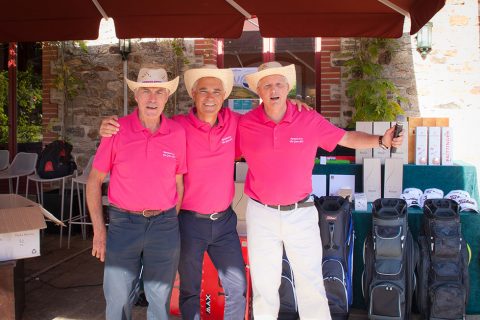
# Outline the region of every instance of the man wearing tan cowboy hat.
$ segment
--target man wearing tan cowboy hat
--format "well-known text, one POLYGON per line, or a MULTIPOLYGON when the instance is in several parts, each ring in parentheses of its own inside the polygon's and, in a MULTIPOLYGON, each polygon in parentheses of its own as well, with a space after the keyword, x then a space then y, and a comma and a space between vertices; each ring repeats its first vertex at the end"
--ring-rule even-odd
MULTIPOLYGON (((185 176, 185 192, 179 217, 181 237, 181 254, 179 267, 180 281, 180 307, 183 319, 200 319, 200 291, 204 251, 207 251, 218 271, 226 296, 224 319, 243 319, 245 308, 245 292, 246 284, 244 266, 238 235, 236 230, 237 218, 230 206, 234 196, 233 165, 235 157, 235 138, 239 115, 221 106, 232 90, 234 77, 231 69, 218 69, 210 64, 203 67, 187 70, 184 75, 186 90, 195 103, 188 115, 179 115, 172 118, 186 129, 187 141, 187 156, 188 172, 185 176)), ((102 136, 110 136, 117 131, 115 118, 107 118, 102 121, 100 132, 102 136)))
POLYGON ((106 319, 131 319, 131 311, 135 296, 135 286, 143 263, 144 289, 149 303, 147 314, 147 319, 168 319, 170 297, 180 252, 180 239, 177 215, 177 206, 181 201, 183 193, 183 174, 187 173, 186 160, 186 141, 184 129, 177 123, 162 115, 164 108, 169 96, 174 93, 178 85, 178 77, 168 82, 166 70, 159 68, 142 68, 139 72, 137 81, 126 80, 129 87, 134 93, 138 107, 130 114, 120 119, 121 128, 115 137, 102 139, 94 160, 87 184, 87 201, 92 220, 94 232, 92 255, 105 262, 104 277, 104 292, 106 300, 106 319), (108 173, 110 176, 108 195, 110 205, 108 234, 105 227, 102 211, 101 196, 101 185, 108 173))
POLYGON ((352 148, 375 148, 381 145, 400 147, 403 137, 393 139, 393 128, 389 129, 381 137, 359 132, 347 132, 334 126, 316 112, 298 112, 287 99, 287 94, 295 84, 296 73, 294 65, 282 67, 278 62, 270 62, 260 65, 257 72, 246 76, 246 80, 250 88, 258 93, 263 102, 259 107, 249 112, 239 120, 237 136, 238 152, 244 156, 249 166, 245 186, 245 192, 249 197, 246 216, 249 257, 252 278, 253 294, 253 311, 255 319, 277 319, 279 308, 279 297, 278 290, 281 282, 282 260, 282 250, 284 246, 294 274, 299 314, 301 319, 330 319, 329 307, 323 283, 322 268, 322 247, 318 222, 318 213, 312 202, 308 201, 312 188, 311 178, 317 147, 330 151, 338 144, 352 148))

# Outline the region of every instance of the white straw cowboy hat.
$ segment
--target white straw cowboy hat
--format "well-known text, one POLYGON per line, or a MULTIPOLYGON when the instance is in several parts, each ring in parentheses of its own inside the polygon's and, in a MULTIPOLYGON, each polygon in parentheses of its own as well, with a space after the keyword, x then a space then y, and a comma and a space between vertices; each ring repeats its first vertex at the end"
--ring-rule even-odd
POLYGON ((162 68, 141 68, 138 74, 137 81, 130 80, 125 77, 125 79, 130 89, 133 91, 140 87, 146 87, 150 88, 155 87, 159 87, 167 89, 169 91, 169 95, 172 95, 176 90, 178 86, 179 80, 178 76, 174 79, 168 82, 167 72, 162 68))
POLYGON ((192 97, 192 92, 193 86, 197 80, 201 78, 208 77, 218 78, 222 81, 225 92, 225 99, 229 96, 233 88, 234 76, 232 69, 218 69, 215 65, 207 64, 200 68, 191 69, 187 70, 184 74, 184 80, 186 89, 190 97, 192 97))
POLYGON ((257 86, 259 81, 263 78, 267 76, 274 75, 281 75, 285 77, 289 85, 290 90, 295 86, 296 80, 296 74, 295 67, 293 64, 283 67, 279 62, 273 61, 259 65, 257 73, 249 74, 244 77, 247 82, 249 87, 252 91, 257 92, 257 86))

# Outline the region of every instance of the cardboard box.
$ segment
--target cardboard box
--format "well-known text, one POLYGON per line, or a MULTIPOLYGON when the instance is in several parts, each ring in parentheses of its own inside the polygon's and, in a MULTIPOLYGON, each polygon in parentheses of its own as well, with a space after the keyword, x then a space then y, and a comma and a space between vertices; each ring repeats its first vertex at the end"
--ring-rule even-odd
POLYGON ((435 126, 438 127, 449 127, 449 118, 431 118, 413 117, 409 117, 408 120, 409 124, 408 139, 408 163, 415 164, 415 156, 416 152, 415 141, 416 141, 415 132, 416 127, 422 126, 427 127, 435 126))
POLYGON ((428 164, 431 165, 440 165, 441 163, 441 128, 439 127, 429 127, 428 130, 428 164))
POLYGON ((420 126, 422 127, 417 127, 415 131, 415 164, 418 165, 427 165, 428 163, 428 128, 426 127, 420 126))
POLYGON ((384 189, 383 198, 400 198, 403 188, 403 159, 392 158, 390 159, 386 159, 385 166, 384 185, 384 189))
POLYGON ((46 228, 45 217, 60 225, 66 226, 38 204, 21 196, 14 194, 0 194, 0 261, 12 260, 38 256, 40 255, 40 239, 39 230, 46 228))
MULTIPOLYGON (((372 158, 372 153, 373 149, 371 148, 367 148, 369 149, 355 149, 355 163, 358 164, 363 164, 363 159, 366 158, 372 158)), ((364 132, 370 134, 374 133, 373 132, 373 123, 368 121, 362 122, 364 121, 358 121, 360 122, 356 122, 356 131, 364 132)))
POLYGON ((369 159, 364 159, 363 172, 363 182, 364 186, 363 191, 365 194, 368 202, 372 202, 381 197, 381 160, 377 158, 373 158, 369 159))
POLYGON ((409 117, 408 120, 408 163, 412 163, 411 164, 415 163, 415 157, 416 151, 415 147, 416 137, 416 128, 420 126, 423 126, 423 118, 415 117, 409 117))
MULTIPOLYGON (((390 122, 385 122, 381 121, 383 122, 373 122, 373 133, 374 135, 383 136, 385 133, 390 127, 390 122)), ((390 158, 390 150, 388 149, 386 150, 382 148, 378 147, 373 149, 373 158, 377 158, 381 160, 381 164, 384 164, 386 158, 390 158)), ((368 196, 367 194, 367 198, 368 200, 368 196)))
POLYGON ((442 127, 441 148, 441 165, 453 165, 453 149, 452 142, 453 144, 452 132, 452 128, 448 127, 442 127))

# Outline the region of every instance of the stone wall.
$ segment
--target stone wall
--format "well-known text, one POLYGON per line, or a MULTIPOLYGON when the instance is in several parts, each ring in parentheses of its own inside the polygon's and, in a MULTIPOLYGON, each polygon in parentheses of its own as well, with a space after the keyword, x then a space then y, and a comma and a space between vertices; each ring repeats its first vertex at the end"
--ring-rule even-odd
MULTIPOLYGON (((74 145, 74 152, 77 156, 80 167, 86 165, 90 156, 94 154, 99 141, 98 130, 101 119, 106 116, 113 115, 123 116, 123 105, 124 85, 123 62, 119 51, 118 44, 114 44, 88 45, 86 52, 78 46, 68 45, 63 49, 63 57, 65 62, 74 77, 80 80, 82 86, 77 95, 70 99, 66 98, 64 90, 60 90, 53 85, 49 85, 44 93, 44 98, 48 98, 54 106, 58 106, 57 114, 50 115, 50 106, 44 103, 44 134, 49 130, 54 134, 50 140, 44 139, 45 144, 57 137, 63 137, 74 145)), ((127 58, 128 78, 135 80, 141 66, 163 66, 167 71, 170 79, 183 74, 184 69, 196 65, 203 65, 203 57, 194 57, 193 41, 174 40, 180 42, 176 45, 183 46, 183 55, 176 55, 171 40, 132 41, 132 51, 127 58)), ((183 77, 181 76, 179 88, 175 94, 171 96, 164 112, 169 116, 180 113, 186 113, 190 106, 190 100, 183 84, 183 77)), ((58 70, 55 66, 60 64, 61 59, 51 59, 49 69, 51 77, 55 77, 58 70)), ((131 112, 136 104, 132 91, 128 89, 128 112, 131 112)), ((59 56, 62 56, 61 47, 59 56)))

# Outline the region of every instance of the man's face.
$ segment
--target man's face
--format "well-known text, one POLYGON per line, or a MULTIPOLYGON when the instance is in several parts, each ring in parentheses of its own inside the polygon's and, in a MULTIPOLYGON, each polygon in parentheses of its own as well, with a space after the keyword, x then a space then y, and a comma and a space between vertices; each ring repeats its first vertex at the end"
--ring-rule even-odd
POLYGON ((225 93, 222 82, 220 79, 212 77, 205 77, 199 79, 196 85, 192 91, 192 96, 197 110, 197 114, 200 119, 204 116, 210 116, 218 113, 222 106, 223 102, 225 98, 225 93))
POLYGON ((270 106, 278 106, 285 105, 288 93, 290 89, 285 77, 281 75, 271 75, 263 78, 258 82, 257 89, 258 94, 263 101, 265 105, 270 106))
POLYGON ((150 119, 160 118, 163 111, 166 103, 168 99, 169 93, 167 89, 163 88, 157 88, 139 87, 135 92, 135 99, 138 105, 139 113, 142 117, 150 119))

